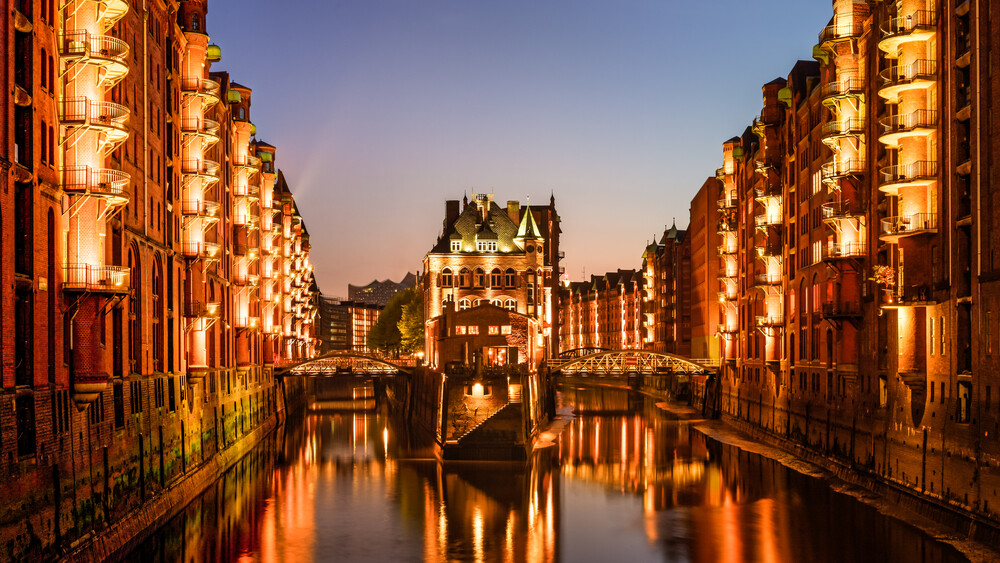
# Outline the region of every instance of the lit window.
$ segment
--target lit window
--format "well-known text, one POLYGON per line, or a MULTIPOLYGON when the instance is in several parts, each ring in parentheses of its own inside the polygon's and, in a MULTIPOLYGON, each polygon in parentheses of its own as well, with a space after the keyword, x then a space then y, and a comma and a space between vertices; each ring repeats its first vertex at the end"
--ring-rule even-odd
POLYGON ((471 306, 471 301, 468 299, 464 298, 459 301, 459 309, 461 310, 465 310, 470 308, 471 306))
POLYGON ((478 299, 474 302, 477 307, 483 305, 487 303, 487 300, 485 299, 478 299))
POLYGON ((475 269, 475 276, 474 280, 475 284, 475 287, 484 287, 486 278, 485 272, 480 268, 475 269))
POLYGON ((479 333, 479 326, 471 325, 469 326, 468 327, 468 334, 473 335, 478 335, 479 333))
POLYGON ((477 241, 477 251, 480 252, 485 252, 487 249, 487 242, 485 241, 477 241))
POLYGON ((514 269, 507 269, 504 273, 504 284, 506 288, 514 288, 516 278, 514 269))
POLYGON ((501 287, 502 275, 501 271, 495 268, 491 271, 490 276, 490 286, 496 288, 501 287))
POLYGON ((511 330, 512 329, 511 325, 504 325, 500 327, 500 334, 506 335, 510 335, 512 333, 511 330))
POLYGON ((501 300, 499 299, 492 299, 491 301, 490 299, 490 304, 498 307, 502 307, 503 305, 501 300))
POLYGON ((452 240, 450 244, 450 248, 452 252, 459 252, 461 249, 461 240, 452 240))
POLYGON ((488 327, 488 334, 491 335, 499 335, 500 333, 500 327, 498 326, 493 325, 488 327))
POLYGON ((497 242, 495 241, 488 241, 487 249, 491 252, 496 252, 497 250, 497 242))
POLYGON ((459 275, 459 287, 469 287, 471 279, 471 272, 466 268, 461 268, 459 275))
POLYGON ((441 282, 442 287, 452 287, 452 274, 451 270, 446 268, 442 271, 442 275, 441 282))
POLYGON ((465 335, 467 331, 466 326, 462 325, 459 325, 455 327, 455 334, 458 335, 465 335))
POLYGON ((504 303, 504 308, 511 311, 515 311, 516 309, 516 301, 513 299, 507 299, 504 303))

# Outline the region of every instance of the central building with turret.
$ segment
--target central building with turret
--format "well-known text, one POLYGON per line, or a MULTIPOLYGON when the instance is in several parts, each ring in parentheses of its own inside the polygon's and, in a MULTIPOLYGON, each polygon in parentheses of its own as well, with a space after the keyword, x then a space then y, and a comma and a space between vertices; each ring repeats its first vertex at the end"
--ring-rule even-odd
POLYGON ((424 259, 422 280, 426 325, 425 350, 428 364, 436 368, 452 362, 489 365, 526 364, 532 367, 556 350, 559 328, 554 299, 558 299, 559 221, 553 196, 546 206, 520 205, 519 201, 508 201, 505 208, 494 202, 492 195, 474 194, 472 200, 447 200, 443 229, 437 241, 424 259))

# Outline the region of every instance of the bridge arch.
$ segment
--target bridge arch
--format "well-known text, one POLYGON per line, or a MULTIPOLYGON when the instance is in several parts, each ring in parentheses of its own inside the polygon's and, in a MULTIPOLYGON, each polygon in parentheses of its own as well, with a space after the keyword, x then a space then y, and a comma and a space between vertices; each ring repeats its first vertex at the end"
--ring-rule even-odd
POLYGON ((652 374, 661 373, 680 373, 692 375, 705 375, 716 373, 714 368, 679 355, 640 350, 613 350, 590 354, 574 358, 551 361, 549 365, 553 373, 568 374, 588 373, 594 375, 622 375, 630 373, 652 374))
POLYGON ((335 374, 366 375, 394 375, 400 373, 410 373, 413 365, 403 365, 411 362, 404 361, 390 361, 372 354, 350 351, 333 351, 310 359, 281 366, 274 371, 275 375, 279 377, 290 375, 331 375, 335 374))

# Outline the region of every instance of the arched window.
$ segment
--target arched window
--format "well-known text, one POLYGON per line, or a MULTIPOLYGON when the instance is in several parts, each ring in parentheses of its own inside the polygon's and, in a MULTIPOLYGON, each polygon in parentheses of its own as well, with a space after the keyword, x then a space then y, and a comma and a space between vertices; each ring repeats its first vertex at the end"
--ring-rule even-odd
POLYGON ((516 301, 513 299, 506 299, 504 302, 504 308, 511 311, 516 311, 516 301))
POLYGON ((55 67, 53 57, 50 55, 48 58, 48 82, 50 89, 54 91, 55 87, 55 72, 54 74, 55 67))
MULTIPOLYGON (((55 384, 56 366, 56 341, 55 332, 56 312, 55 291, 51 290, 47 292, 47 319, 48 323, 47 338, 48 380, 50 384, 55 384)), ((47 216, 47 265, 49 284, 54 283, 55 279, 56 251, 55 247, 56 241, 54 213, 50 207, 47 216)))
POLYGON ((485 304, 488 303, 488 300, 479 298, 481 299, 475 299, 475 306, 477 306, 477 307, 485 304))
MULTIPOLYGON (((48 60, 45 48, 40 50, 40 86, 44 89, 48 89, 47 82, 48 84, 48 75, 47 68, 48 60)), ((44 9, 43 12, 44 15, 44 9)))
POLYGON ((476 268, 475 272, 474 285, 479 288, 485 287, 485 283, 486 279, 484 270, 481 268, 476 268))
POLYGON ((470 287, 471 277, 471 273, 469 269, 463 267, 459 273, 459 287, 466 288, 470 287))
POLYGON ((464 298, 459 301, 459 310, 464 310, 469 309, 472 305, 471 306, 471 302, 468 298, 464 298))
POLYGON ((502 277, 502 273, 498 268, 494 268, 490 274, 490 287, 497 288, 501 287, 502 277))
POLYGON ((245 120, 245 108, 243 107, 239 107, 238 115, 238 119, 241 120, 245 120))
POLYGON ((441 273, 441 287, 452 287, 453 280, 452 279, 452 272, 449 268, 445 268, 441 273))
POLYGON ((193 31, 198 31, 200 26, 199 25, 199 20, 197 15, 193 15, 192 18, 191 27, 193 31))
POLYGON ((42 119, 41 123, 40 146, 40 159, 42 163, 46 163, 47 159, 48 150, 47 149, 47 126, 46 122, 42 119))
POLYGON ((142 373, 142 368, 140 357, 142 345, 141 340, 141 304, 140 300, 141 292, 141 267, 137 249, 133 246, 129 253, 128 264, 130 269, 131 289, 129 297, 129 371, 133 373, 142 373))
POLYGON ((162 270, 160 264, 160 258, 157 254, 153 264, 151 296, 151 305, 153 329, 153 338, 152 357, 154 370, 159 371, 163 371, 162 361, 165 323, 164 312, 165 299, 163 289, 163 279, 162 270))
POLYGON ((516 273, 514 269, 508 268, 504 273, 504 284, 505 288, 510 289, 515 288, 516 282, 516 273))
POLYGON ((490 299, 490 304, 501 308, 503 307, 503 303, 501 299, 490 299))
POLYGON ((49 161, 53 166, 55 163, 54 153, 55 149, 55 142, 54 127, 50 125, 48 129, 48 157, 49 161))

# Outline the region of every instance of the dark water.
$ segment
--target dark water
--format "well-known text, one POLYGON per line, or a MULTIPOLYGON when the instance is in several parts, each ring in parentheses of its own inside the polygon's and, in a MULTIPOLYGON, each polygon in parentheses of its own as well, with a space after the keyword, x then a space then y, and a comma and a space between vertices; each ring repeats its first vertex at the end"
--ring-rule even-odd
POLYGON ((559 401, 578 413, 554 446, 538 452, 530 465, 465 463, 443 466, 431 460, 413 459, 412 449, 400 446, 409 438, 385 417, 372 413, 309 414, 287 425, 127 558, 145 561, 534 561, 851 562, 858 561, 924 563, 966 561, 953 549, 849 496, 834 492, 824 481, 797 473, 773 461, 712 440, 657 408, 650 400, 621 391, 563 389, 559 401))

